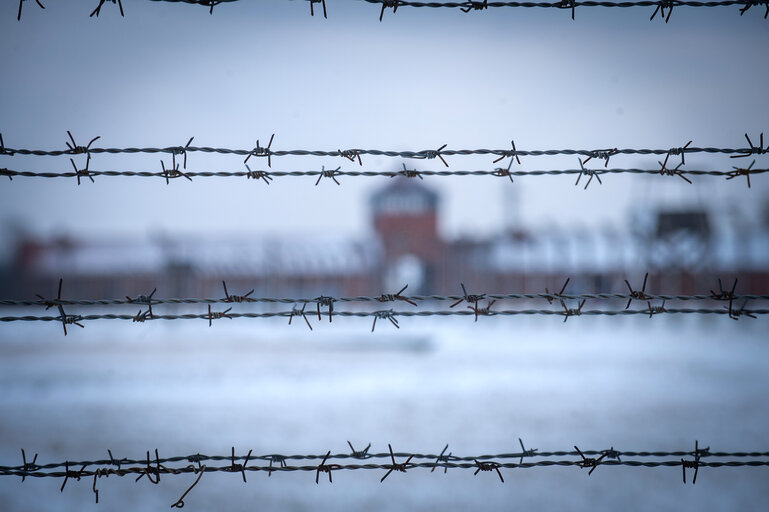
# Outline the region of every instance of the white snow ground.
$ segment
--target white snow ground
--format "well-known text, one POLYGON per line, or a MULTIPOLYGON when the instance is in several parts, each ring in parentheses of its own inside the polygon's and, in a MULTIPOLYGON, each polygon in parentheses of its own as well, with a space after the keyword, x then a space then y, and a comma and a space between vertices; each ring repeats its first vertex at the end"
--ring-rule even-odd
MULTIPOLYGON (((338 318, 333 323, 313 321, 313 333, 300 321, 289 327, 281 321, 218 320, 211 329, 203 321, 136 324, 91 321, 84 330, 73 326, 65 339, 58 324, 0 324, 0 465, 20 464, 20 448, 40 454, 38 462, 105 458, 109 447, 117 457, 138 457, 157 447, 161 456, 228 453, 234 444, 238 453, 319 453, 348 451, 346 440, 381 453, 391 442, 396 451, 438 453, 447 442, 455 455, 518 451, 518 437, 539 450, 569 450, 575 444, 589 449, 650 450, 693 449, 695 439, 715 450, 769 451, 769 338, 766 320, 680 316, 665 318, 572 318, 564 325, 559 317, 511 318, 402 319, 400 331, 382 320, 373 335, 368 321, 338 318)), ((680 468, 651 469, 598 467, 592 476, 576 468, 503 469, 504 485, 492 474, 467 471, 393 473, 380 485, 381 471, 334 472, 334 484, 314 482, 315 473, 250 473, 245 485, 239 475, 206 474, 185 500, 187 510, 480 510, 532 510, 561 508, 579 510, 764 510, 769 496, 769 468, 700 469, 696 486, 682 484, 680 468)), ((189 476, 163 476, 158 486, 131 477, 99 479, 100 503, 95 505, 90 480, 70 481, 60 494, 61 480, 0 477, 0 510, 168 510, 192 481, 189 476)))

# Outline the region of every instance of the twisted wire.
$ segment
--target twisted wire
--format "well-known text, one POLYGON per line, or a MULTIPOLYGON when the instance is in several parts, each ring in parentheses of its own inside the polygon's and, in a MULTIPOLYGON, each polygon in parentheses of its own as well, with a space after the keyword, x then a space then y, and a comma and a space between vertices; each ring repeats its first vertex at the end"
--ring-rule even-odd
MULTIPOLYGON (((463 310, 421 311, 387 311, 388 315, 395 317, 467 316, 515 316, 522 315, 527 316, 536 315, 569 317, 574 316, 610 316, 684 314, 703 314, 726 315, 734 314, 727 309, 675 309, 671 308, 663 311, 635 310, 587 310, 579 312, 568 311, 532 309, 522 310, 493 310, 481 312, 463 310)), ((283 317, 290 318, 296 315, 296 311, 281 311, 279 312, 246 312, 242 313, 228 312, 227 317, 232 319, 237 318, 247 318, 251 319, 283 317)), ((65 319, 75 319, 79 321, 108 320, 127 320, 134 321, 137 316, 124 314, 93 314, 89 315, 65 315, 65 319)), ((154 320, 188 320, 199 319, 211 321, 211 314, 189 314, 155 314, 142 322, 154 320)), ((333 310, 333 312, 322 311, 316 314, 321 316, 344 317, 377 317, 381 316, 382 311, 341 311, 333 310)), ((62 322, 63 316, 42 316, 26 315, 24 316, 8 316, 0 317, 0 322, 31 321, 54 322, 62 322)), ((742 310, 743 315, 764 315, 769 314, 769 309, 742 310)))
MULTIPOLYGON (((432 159, 439 155, 450 156, 487 155, 509 157, 514 155, 523 156, 543 156, 570 155, 594 157, 599 153, 606 153, 606 149, 591 150, 581 149, 512 150, 506 149, 453 149, 406 151, 399 151, 374 149, 322 150, 304 150, 300 149, 276 150, 261 148, 265 152, 257 154, 256 149, 238 149, 190 146, 171 146, 165 147, 88 148, 87 152, 93 154, 105 153, 109 154, 162 153, 169 154, 192 153, 197 152, 239 155, 276 156, 347 157, 350 152, 365 155, 407 158, 414 159, 432 159)), ((711 154, 748 155, 755 154, 756 148, 735 148, 693 147, 679 148, 674 147, 666 149, 638 149, 628 148, 612 150, 613 155, 659 155, 705 153, 711 154)), ((58 156, 75 154, 72 149, 52 150, 13 148, 6 146, 1 154, 9 155, 58 156)), ((657 2, 650 2, 652 6, 657 2)))
MULTIPOLYGON (((512 176, 521 177, 553 175, 581 175, 585 171, 581 169, 553 169, 555 170, 506 171, 502 174, 497 170, 440 170, 408 171, 423 176, 437 176, 441 177, 456 176, 484 176, 503 177, 512 176)), ((39 178, 65 178, 82 177, 84 173, 68 172, 46 172, 22 171, 2 168, 0 172, 0 176, 39 178)), ((168 175, 160 171, 106 171, 88 170, 87 173, 94 177, 104 176, 111 177, 141 177, 166 179, 168 175)), ((184 171, 188 177, 249 178, 254 177, 253 171, 184 171)), ((365 177, 383 177, 392 178, 398 176, 406 176, 403 171, 353 171, 335 170, 334 176, 365 177)), ((662 175, 660 169, 612 168, 610 169, 596 169, 595 174, 629 174, 662 175)), ((271 177, 308 177, 324 176, 324 171, 315 170, 307 171, 271 171, 260 171, 271 177)), ((734 171, 698 170, 688 170, 682 169, 675 172, 680 175, 734 177, 734 171)), ((750 174, 763 174, 769 172, 769 169, 750 169, 750 174)))
MULTIPOLYGON (((630 299, 639 300, 637 295, 622 293, 585 293, 577 294, 552 292, 554 293, 536 293, 480 294, 484 299, 497 300, 541 299, 550 300, 558 299, 571 300, 581 300, 586 299, 595 300, 630 299)), ((0 299, 0 306, 44 306, 55 305, 99 306, 148 304, 148 301, 127 298, 125 299, 56 299, 20 300, 0 299)), ((381 296, 324 297, 308 298, 249 297, 244 302, 285 304, 306 303, 310 304, 323 303, 329 299, 333 302, 351 303, 360 302, 392 302, 383 300, 381 296)), ((233 301, 229 298, 153 298, 151 300, 152 305, 163 304, 227 304, 233 301)), ((674 301, 683 301, 724 300, 710 295, 676 295, 644 293, 643 300, 656 301, 661 300, 674 301)), ((398 300, 423 301, 456 301, 466 298, 462 295, 399 295, 398 300)), ((769 300, 769 294, 735 294, 732 300, 769 300)))

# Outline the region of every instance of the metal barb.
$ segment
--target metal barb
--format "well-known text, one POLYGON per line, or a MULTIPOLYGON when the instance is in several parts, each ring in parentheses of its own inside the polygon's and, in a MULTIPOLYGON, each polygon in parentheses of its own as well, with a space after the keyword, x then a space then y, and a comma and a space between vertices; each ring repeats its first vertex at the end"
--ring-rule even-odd
POLYGON ((160 460, 157 449, 155 449, 156 461, 156 467, 154 468, 151 466, 150 455, 149 451, 146 452, 146 468, 143 468, 142 471, 136 479, 137 482, 144 476, 146 475, 149 481, 153 484, 158 484, 160 480, 161 470, 160 460), (155 475, 155 479, 153 479, 153 474, 155 475))
POLYGON ((349 440, 347 442, 350 447, 351 451, 351 457, 358 459, 366 459, 372 457, 367 453, 371 446, 370 442, 365 449, 360 451, 356 451, 349 440))
MULTIPOLYGON (((763 146, 764 142, 763 137, 763 132, 761 132, 758 146, 754 146, 747 133, 744 134, 750 148, 744 154, 738 155, 731 155, 730 158, 744 158, 753 155, 761 155, 769 152, 769 144, 765 149, 763 146)), ((752 5, 760 5, 761 3, 765 3, 767 7, 767 15, 764 16, 765 19, 769 13, 769 1, 764 2, 752 2, 746 3, 746 5, 741 11, 741 15, 752 5)))
POLYGON ((496 471, 502 483, 504 483, 504 480, 499 469, 500 465, 495 462, 481 462, 475 459, 474 461, 478 467, 473 475, 477 475, 481 471, 496 471))
MULTIPOLYGON (((20 21, 22 10, 22 5, 24 0, 19 0, 19 4, 17 17, 17 21, 20 21)), ((41 0, 35 0, 35 1, 40 8, 45 9, 45 6, 39 1, 41 0)))
POLYGON ((657 163, 661 166, 660 171, 660 175, 673 176, 678 176, 682 179, 692 185, 692 181, 684 175, 684 171, 680 170, 680 168, 683 164, 683 162, 679 163, 674 169, 670 169, 666 168, 667 160, 668 162, 669 154, 665 159, 664 163, 659 161, 657 163))
POLYGON ((252 171, 246 163, 246 167, 248 170, 247 175, 247 179, 256 179, 254 180, 262 179, 267 185, 271 184, 268 182, 273 180, 273 179, 268 172, 264 171, 252 171))
MULTIPOLYGON (((148 295, 140 295, 135 298, 132 298, 126 295, 126 298, 130 304, 143 304, 148 306, 148 312, 143 315, 145 318, 148 313, 150 319, 154 319, 154 315, 152 310, 153 300, 153 296, 156 292, 158 288, 154 288, 152 292, 148 295)), ((134 319, 135 323, 137 321, 143 322, 145 320, 138 320, 134 319)), ((141 312, 141 308, 139 311, 141 312)))
POLYGON ((334 307, 333 305, 336 299, 332 297, 322 295, 313 299, 316 302, 318 319, 320 322, 321 318, 321 312, 320 310, 321 306, 325 306, 329 308, 329 322, 332 322, 333 312, 334 307))
POLYGON ((247 455, 243 464, 235 463, 236 457, 235 459, 234 445, 231 449, 231 465, 228 471, 233 472, 239 472, 242 474, 243 482, 247 483, 245 472, 247 465, 252 453, 250 449, 247 455))
POLYGON ((403 296, 402 294, 408 287, 408 283, 403 288, 394 294, 382 294, 377 300, 380 302, 394 302, 398 300, 404 301, 416 307, 418 306, 417 303, 408 298, 403 296))
POLYGON ((744 6, 740 10, 741 17, 751 6, 756 5, 756 6, 764 4, 766 7, 766 11, 763 17, 766 19, 769 17, 769 1, 765 0, 761 1, 757 1, 753 0, 754 1, 746 1, 744 6))
POLYGON ((395 314, 392 308, 390 310, 374 312, 374 319, 371 332, 373 333, 376 325, 377 319, 386 319, 390 321, 396 328, 400 328, 398 322, 396 318, 396 312, 395 314))
POLYGON ((64 492, 63 491, 69 478, 74 478, 78 481, 80 481, 83 472, 87 466, 85 463, 79 471, 71 471, 69 468, 69 463, 67 460, 65 463, 65 473, 64 480, 60 488, 60 492, 64 492))
MULTIPOLYGON (((445 453, 449 446, 449 444, 447 444, 438 456, 431 470, 431 474, 441 462, 448 463, 452 455, 451 451, 447 456, 445 453)), ((448 469, 448 465, 443 465, 444 470, 444 474, 446 474, 448 469)))
POLYGON ((383 15, 385 10, 385 8, 393 8, 393 15, 396 12, 399 4, 399 0, 382 0, 382 6, 379 18, 379 21, 382 22, 383 15))
POLYGON ((340 166, 335 169, 331 170, 325 170, 325 166, 322 166, 321 172, 315 184, 317 186, 324 177, 332 179, 337 185, 341 185, 335 177, 341 168, 340 166))
POLYGON ((467 309, 473 310, 475 314, 475 322, 477 322, 479 315, 489 316, 494 314, 491 310, 492 305, 497 301, 493 300, 487 302, 487 306, 484 308, 480 308, 476 302, 474 306, 467 306, 467 309))
POLYGON ((380 483, 381 483, 389 476, 391 472, 396 471, 407 473, 407 466, 413 457, 411 454, 406 461, 402 463, 396 463, 391 445, 389 443, 388 446, 392 462, 392 465, 387 465, 388 470, 386 474, 381 478, 380 483))
POLYGON ((332 483, 332 477, 331 472, 335 469, 342 469, 342 466, 335 464, 326 464, 326 461, 332 452, 329 450, 323 459, 321 463, 317 466, 316 477, 316 484, 320 483, 319 482, 319 476, 321 472, 328 473, 329 478, 329 482, 332 483))
POLYGON ((393 174, 391 174, 391 178, 399 175, 403 176, 407 178, 418 178, 423 181, 422 173, 414 169, 407 169, 404 162, 403 164, 402 162, 403 170, 393 174))
POLYGON ((449 165, 443 157, 441 152, 448 144, 444 144, 436 150, 429 150, 423 151, 423 158, 430 159, 439 158, 448 169, 449 165))
POLYGON ((314 16, 314 4, 317 3, 322 3, 323 10, 323 14, 324 18, 328 18, 327 17, 326 5, 325 0, 309 0, 311 9, 311 16, 314 16))
POLYGON ((305 308, 308 303, 304 302, 301 309, 298 309, 295 305, 292 309, 289 316, 289 320, 288 324, 291 325, 294 316, 302 316, 306 322, 310 330, 314 330, 313 329, 305 313, 305 308))
POLYGON ((354 163, 357 157, 359 165, 362 166, 362 161, 358 150, 342 150, 338 149, 339 156, 343 157, 349 160, 354 163))
POLYGON ((703 449, 699 449, 698 444, 697 439, 695 442, 694 461, 689 461, 681 459, 683 482, 685 485, 686 481, 686 468, 694 469, 694 474, 692 482, 692 485, 696 484, 696 480, 698 472, 700 459, 703 456, 709 455, 709 447, 703 449))
POLYGON ((548 288, 547 287, 545 288, 546 296, 547 297, 545 297, 549 304, 552 304, 553 300, 558 297, 562 296, 571 278, 567 278, 564 284, 561 289, 557 294, 551 295, 548 288))
POLYGON ((85 177, 89 178, 93 182, 95 182, 89 170, 90 160, 90 153, 87 156, 87 161, 86 165, 84 169, 78 169, 73 159, 70 158, 71 163, 75 171, 75 175, 77 179, 78 187, 81 183, 81 177, 85 177))
POLYGON ((507 167, 508 175, 513 161, 516 161, 520 165, 521 163, 515 145, 514 140, 511 140, 512 151, 508 151, 504 152, 502 156, 501 156, 492 162, 496 163, 507 157, 512 158, 507 167))
POLYGON ((584 161, 585 164, 593 158, 605 160, 605 167, 608 167, 610 157, 618 153, 618 148, 614 148, 609 150, 595 150, 590 152, 590 156, 584 161))
MULTIPOLYGON (((745 299, 745 300, 742 306, 739 310, 732 310, 730 313, 730 317, 734 320, 739 320, 739 317, 744 315, 754 319, 758 319, 752 312, 744 310, 747 304, 750 299, 745 299)), ((725 306, 727 309, 729 307, 725 306)))
POLYGON ((660 12, 660 19, 664 19, 665 23, 668 23, 671 14, 674 6, 674 0, 660 0, 657 4, 655 10, 650 18, 650 22, 656 16, 657 12, 660 12), (668 12, 667 16, 665 16, 665 8, 668 8, 668 12))
POLYGON ((279 455, 272 455, 270 458, 270 462, 268 472, 268 477, 271 477, 272 472, 273 462, 279 464, 279 467, 283 468, 287 467, 286 461, 286 457, 279 455))
POLYGON ((244 295, 239 296, 237 295, 230 295, 228 292, 225 281, 223 279, 222 283, 224 288, 225 296, 226 297, 222 300, 226 303, 234 303, 251 302, 255 302, 255 300, 248 297, 255 292, 254 288, 244 295))
POLYGON ((589 458, 584 455, 576 445, 574 447, 579 454, 583 458, 578 464, 580 468, 591 468, 588 474, 590 476, 595 469, 600 463, 608 454, 604 453, 598 458, 589 458))
POLYGON ((488 9, 488 0, 484 0, 482 1, 471 1, 465 2, 466 7, 460 9, 463 13, 468 13, 472 10, 481 10, 488 9))
POLYGON ((76 154, 88 154, 91 146, 94 142, 100 138, 100 135, 90 140, 90 142, 85 146, 79 146, 76 142, 70 131, 66 131, 72 143, 66 142, 68 149, 67 153, 75 155, 76 154))
POLYGON ((604 457, 611 459, 615 459, 620 462, 621 462, 621 457, 620 459, 621 452, 616 450, 615 451, 612 445, 609 450, 602 450, 601 452, 604 457))
POLYGON ((21 451, 22 453, 23 464, 23 468, 24 474, 22 474, 22 482, 24 482, 26 477, 26 473, 33 471, 39 468, 36 464, 36 462, 38 455, 36 452, 33 459, 31 462, 27 462, 25 451, 22 447, 21 451))
POLYGON ((2 133, 0 133, 0 155, 13 156, 15 153, 12 151, 6 149, 4 143, 2 135, 2 133))
POLYGON ((174 156, 178 154, 184 156, 183 167, 186 171, 187 165, 187 150, 190 146, 194 138, 194 136, 190 138, 185 146, 179 146, 172 148, 172 153, 174 156))
POLYGON ((750 179, 750 172, 752 168, 755 163, 755 158, 747 168, 741 168, 733 166, 734 171, 729 172, 726 180, 730 180, 734 178, 738 177, 742 175, 746 176, 748 188, 751 188, 750 179))
POLYGON ((453 303, 450 307, 451 308, 455 307, 463 301, 465 301, 469 304, 477 306, 477 303, 485 298, 486 294, 482 294, 478 295, 472 294, 468 295, 464 284, 460 282, 463 293, 463 297, 453 303))
MULTIPOLYGON (((121 17, 124 17, 124 12, 122 4, 122 0, 99 0, 99 4, 89 16, 90 17, 94 16, 99 17, 100 11, 102 6, 108 1, 119 6, 121 17)), ((98 493, 97 495, 97 504, 98 502, 98 493)))
POLYGON ((642 300, 651 300, 649 296, 645 294, 645 291, 649 274, 646 272, 641 290, 634 290, 626 278, 625 282, 630 292, 630 296, 628 300, 627 304, 625 308, 627 310, 631 304, 633 299, 642 300))
POLYGON ((520 458, 519 464, 522 464, 523 462, 524 457, 535 457, 538 450, 539 449, 528 449, 530 450, 525 449, 524 445, 521 438, 519 438, 519 443, 521 447, 522 451, 520 458))
POLYGON ((580 157, 578 158, 581 170, 581 172, 578 176, 575 185, 576 186, 578 185, 580 180, 583 175, 589 176, 588 180, 583 189, 586 190, 594 177, 598 180, 599 184, 603 184, 602 183, 600 176, 599 176, 601 172, 597 170, 586 169, 583 164, 584 164, 580 157))
POLYGON ((728 309, 730 318, 733 316, 733 302, 735 295, 736 286, 738 282, 738 278, 735 278, 731 291, 725 291, 722 286, 722 282, 720 278, 718 279, 719 289, 719 293, 716 293, 712 290, 710 290, 711 298, 715 300, 729 301, 728 309))
POLYGON ((245 157, 244 163, 247 163, 251 156, 263 157, 267 157, 268 161, 268 167, 271 167, 271 156, 272 154, 271 149, 271 145, 273 141, 275 134, 273 133, 268 144, 266 148, 260 147, 260 141, 257 139, 255 148, 245 157))
POLYGON ((217 319, 226 318, 233 319, 228 313, 232 308, 231 307, 222 312, 212 312, 210 303, 208 306, 208 313, 205 318, 209 321, 209 327, 213 326, 212 325, 212 321, 217 319))
POLYGON ((172 168, 166 169, 163 161, 161 158, 162 176, 166 179, 167 185, 171 183, 169 180, 175 178, 184 177, 191 181, 193 181, 191 177, 182 171, 179 170, 179 166, 175 160, 175 154, 172 154, 172 168))
POLYGON ((665 306, 665 300, 663 300, 662 304, 659 306, 652 306, 650 301, 647 301, 648 308, 649 312, 649 318, 652 318, 653 315, 658 314, 666 313, 667 311, 664 306, 665 306))
POLYGON ((587 299, 583 299, 579 304, 578 309, 569 309, 561 298, 560 302, 564 310, 563 314, 564 316, 564 324, 570 316, 579 316, 582 314, 581 311, 587 299))
POLYGON ((557 6, 563 9, 570 8, 571 8, 571 19, 574 20, 575 18, 575 10, 576 4, 575 0, 561 0, 559 5, 557 6))

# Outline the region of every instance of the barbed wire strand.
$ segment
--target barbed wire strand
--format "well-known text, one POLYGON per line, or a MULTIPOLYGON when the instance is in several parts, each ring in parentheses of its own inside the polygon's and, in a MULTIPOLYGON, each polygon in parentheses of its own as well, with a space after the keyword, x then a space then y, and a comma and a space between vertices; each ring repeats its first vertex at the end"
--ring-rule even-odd
POLYGON ((184 499, 200 481, 203 473, 239 473, 247 484, 246 472, 267 472, 269 477, 274 472, 315 472, 315 483, 319 483, 320 472, 329 474, 329 482, 333 483, 332 472, 346 470, 386 470, 381 483, 394 471, 408 474, 408 470, 444 468, 444 473, 451 469, 470 469, 477 476, 480 471, 496 471, 500 481, 505 483, 500 469, 524 469, 538 467, 576 467, 589 470, 589 476, 600 466, 613 467, 617 466, 654 468, 681 467, 683 483, 686 484, 686 469, 694 469, 692 484, 696 484, 699 468, 746 467, 769 467, 769 460, 759 459, 769 456, 769 452, 711 452, 709 447, 700 448, 697 440, 693 451, 655 452, 616 451, 613 446, 607 450, 581 450, 575 445, 575 451, 562 451, 546 452, 535 449, 526 450, 521 439, 522 452, 465 456, 445 455, 447 444, 440 455, 396 452, 388 443, 389 453, 369 453, 370 443, 364 451, 356 451, 349 442, 351 453, 332 454, 330 449, 323 455, 252 455, 253 450, 249 450, 247 456, 236 455, 234 445, 229 456, 212 456, 197 454, 179 457, 161 458, 156 448, 154 461, 147 450, 145 459, 115 459, 110 449, 108 459, 37 464, 38 453, 29 463, 22 448, 22 466, 0 466, 0 476, 22 477, 22 483, 27 477, 64 479, 60 488, 63 492, 69 478, 78 481, 86 477, 93 477, 92 488, 97 504, 99 499, 99 490, 95 487, 100 477, 137 475, 136 482, 145 476, 153 484, 159 484, 161 475, 196 474, 197 478, 171 506, 181 509, 184 505, 184 499), (351 459, 390 459, 392 463, 329 463, 329 461, 344 461, 351 459), (318 465, 288 465, 288 460, 322 460, 318 465), (671 456, 680 457, 680 460, 628 460, 627 457, 660 458, 671 456), (547 457, 564 457, 580 457, 575 460, 540 460, 547 457), (202 462, 230 461, 228 465, 212 466, 202 462), (728 458, 741 460, 707 460, 707 458, 728 458), (269 465, 254 465, 256 461, 269 462, 269 465), (510 459, 519 459, 518 462, 499 462, 510 459), (395 458, 405 461, 399 464, 395 458))
MULTIPOLYGON (((381 6, 379 17, 381 23, 386 9, 391 8, 393 15, 400 8, 410 7, 415 8, 439 8, 458 9, 465 13, 475 12, 495 8, 540 8, 566 10, 570 11, 572 19, 575 19, 575 12, 577 7, 627 8, 636 7, 655 7, 649 21, 654 19, 659 11, 661 19, 668 23, 674 7, 712 8, 717 7, 742 6, 739 11, 741 16, 753 6, 767 5, 767 11, 764 18, 769 17, 769 3, 765 0, 731 0, 709 1, 681 0, 644 0, 613 2, 590 0, 560 0, 556 2, 534 2, 477 0, 456 2, 431 2, 404 0, 357 0, 370 4, 381 6), (664 9, 669 9, 666 17, 664 9)), ((238 0, 150 0, 155 2, 178 3, 198 5, 208 8, 211 15, 214 11, 214 7, 226 3, 233 3, 238 0)), ((125 16, 121 0, 92 0, 99 3, 89 16, 99 16, 102 6, 108 1, 119 6, 121 16, 125 16)), ((303 0, 310 4, 310 14, 314 17, 314 4, 322 3, 323 17, 327 18, 326 0, 303 0)), ((19 0, 17 20, 21 19, 23 0, 19 0)), ((40 0, 35 0, 39 8, 46 9, 40 0)))
POLYGON ((742 174, 748 176, 768 173, 769 169, 740 168, 735 166, 733 171, 675 169, 674 173, 658 169, 619 168, 591 170, 587 169, 564 169, 515 171, 498 168, 494 170, 445 170, 433 171, 429 170, 385 171, 351 171, 339 170, 327 171, 319 170, 297 171, 187 171, 178 175, 170 175, 166 172, 158 171, 101 171, 86 169, 75 172, 48 172, 24 171, 0 168, 0 176, 7 176, 12 181, 14 177, 48 178, 115 177, 141 177, 150 178, 201 177, 262 179, 266 182, 276 177, 319 177, 336 176, 359 177, 378 177, 391 178, 399 176, 410 178, 420 178, 424 176, 432 176, 445 177, 452 176, 535 177, 549 175, 579 175, 592 174, 597 176, 612 174, 635 174, 648 175, 707 176, 725 177, 728 181, 742 174))

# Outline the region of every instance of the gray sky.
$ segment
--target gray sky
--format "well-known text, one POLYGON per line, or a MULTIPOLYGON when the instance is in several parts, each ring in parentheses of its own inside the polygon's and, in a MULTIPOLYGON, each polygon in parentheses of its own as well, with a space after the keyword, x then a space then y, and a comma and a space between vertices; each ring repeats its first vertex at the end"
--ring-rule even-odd
MULTIPOLYGON (((746 130, 756 144, 762 129, 769 135, 769 106, 767 102, 769 27, 757 8, 740 17, 737 8, 675 9, 668 24, 649 19, 652 9, 577 9, 576 22, 563 10, 495 9, 467 14, 447 9, 400 9, 379 24, 378 7, 351 0, 328 0, 329 19, 310 17, 307 3, 278 0, 219 5, 212 16, 199 6, 124 0, 126 18, 120 18, 116 6, 106 4, 99 19, 87 17, 96 2, 47 1, 45 11, 26 1, 21 22, 16 22, 16 2, 4 2, 0 10, 0 89, 0 130, 8 147, 61 149, 70 129, 80 144, 99 134, 101 147, 182 145, 194 134, 196 145, 248 148, 276 133, 273 149, 333 149, 355 147, 400 150, 447 148, 508 148, 513 137, 519 149, 679 146, 691 139, 699 146, 743 147, 746 130)), ((0 218, 15 220, 34 232, 141 234, 150 231, 278 233, 296 234, 326 230, 362 235, 369 227, 366 197, 386 179, 340 178, 341 187, 326 179, 316 188, 312 178, 278 178, 268 187, 252 180, 195 178, 195 182, 103 177, 77 187, 75 180, 0 179, 0 218)), ((449 235, 490 233, 500 229, 505 207, 515 203, 523 221, 533 225, 621 225, 629 207, 648 201, 727 201, 731 198, 755 211, 769 196, 764 176, 755 177, 750 192, 742 179, 696 178, 693 187, 676 178, 611 175, 584 191, 571 177, 517 178, 514 185, 501 178, 426 178, 444 197, 441 229, 449 235)), ((160 170, 160 155, 98 155, 91 158, 92 170, 160 170)), ((359 169, 342 158, 273 158, 273 170, 359 169)), ((69 171, 69 157, 1 157, 0 166, 23 170, 69 171)), ((244 170, 241 157, 193 153, 188 157, 188 170, 244 170)), ((523 170, 577 167, 576 157, 523 158, 523 170)), ((450 157, 451 169, 491 169, 493 157, 450 157)), ((686 167, 730 170, 734 160, 691 155, 686 167)), ((654 168, 657 157, 612 157, 612 166, 654 168)), ((364 157, 365 170, 386 171, 400 168, 400 159, 364 157)), ((408 162, 419 170, 444 168, 438 160, 408 162)), ((757 166, 766 166, 766 156, 758 158, 757 166)))

